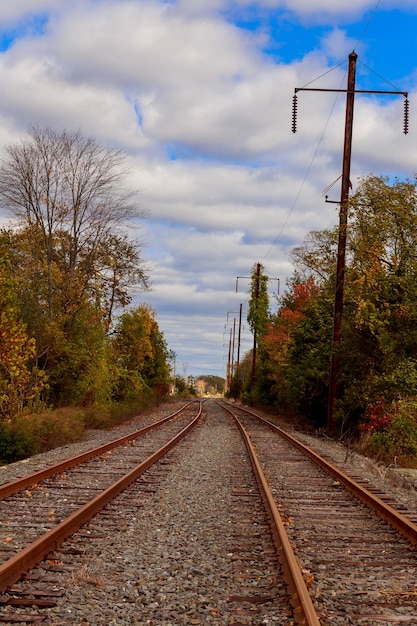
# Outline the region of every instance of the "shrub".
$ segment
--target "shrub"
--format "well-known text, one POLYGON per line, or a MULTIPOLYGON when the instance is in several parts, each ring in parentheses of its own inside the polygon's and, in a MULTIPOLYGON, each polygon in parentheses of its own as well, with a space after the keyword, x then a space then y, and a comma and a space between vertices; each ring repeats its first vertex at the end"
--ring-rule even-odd
POLYGON ((366 447, 369 452, 380 460, 389 464, 392 463, 405 467, 417 467, 417 400, 402 400, 392 405, 391 414, 391 422, 387 424, 383 430, 376 430, 370 434, 366 447))
POLYGON ((5 463, 13 462, 30 456, 37 453, 44 452, 62 445, 78 441, 82 436, 84 429, 84 414, 82 410, 73 408, 65 408, 34 415, 28 415, 17 416, 9 422, 0 422, 0 462, 5 463))
POLYGON ((375 400, 375 402, 368 406, 366 413, 366 421, 359 425, 359 431, 368 432, 372 434, 377 432, 379 433, 386 432, 389 428, 392 419, 390 414, 387 409, 386 402, 382 399, 375 400))
POLYGON ((0 421, 0 464, 3 464, 12 462, 26 458, 37 452, 37 442, 30 433, 22 429, 18 429, 12 424, 0 421))
POLYGON ((70 407, 47 411, 40 414, 27 414, 15 417, 8 422, 0 421, 0 463, 10 463, 67 444, 73 443, 80 440, 87 429, 105 429, 123 423, 137 415, 145 409, 157 406, 165 399, 150 391, 146 394, 140 395, 135 399, 107 406, 96 404, 85 407, 70 407))
POLYGON ((53 410, 31 418, 32 428, 36 427, 36 433, 40 440, 40 452, 42 452, 61 446, 67 443, 73 443, 80 440, 84 431, 85 425, 85 418, 83 409, 71 407, 53 410))

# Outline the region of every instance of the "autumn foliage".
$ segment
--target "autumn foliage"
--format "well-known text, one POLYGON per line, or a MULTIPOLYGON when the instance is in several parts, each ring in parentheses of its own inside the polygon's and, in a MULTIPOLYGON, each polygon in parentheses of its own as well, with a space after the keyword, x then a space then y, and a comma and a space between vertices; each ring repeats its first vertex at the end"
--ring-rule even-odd
POLYGON ((46 386, 46 375, 36 367, 36 343, 34 338, 28 336, 25 324, 20 321, 13 291, 13 285, 10 275, 10 267, 7 257, 3 257, 0 261, 0 418, 7 420, 12 416, 23 412, 24 407, 33 405, 39 397, 41 392, 46 386))
POLYGON ((22 141, 7 147, 0 168, 0 202, 15 218, 13 228, 0 230, 0 419, 5 423, 25 415, 64 407, 101 408, 106 413, 116 405, 135 401, 146 395, 164 395, 168 387, 167 347, 156 321, 156 314, 147 305, 137 304, 126 312, 132 301, 133 290, 137 293, 148 289, 148 277, 139 242, 126 235, 127 222, 144 214, 134 203, 135 194, 127 188, 123 154, 116 150, 105 148, 78 132, 62 132, 34 126, 22 141))
MULTIPOLYGON (((417 181, 390 180, 380 177, 370 176, 360 181, 357 191, 351 196, 349 210, 342 339, 338 354, 341 368, 336 413, 337 426, 341 434, 367 433, 369 440, 386 446, 392 456, 394 448, 401 449, 403 458, 409 457, 414 449, 413 437, 416 430, 417 361, 417 181), (408 443, 403 449, 399 443, 401 431, 408 434, 408 443)), ((277 313, 271 316, 258 360, 258 397, 290 415, 296 415, 316 425, 326 426, 337 245, 337 228, 309 233, 303 246, 298 246, 291 254, 296 270, 280 300, 277 313)))

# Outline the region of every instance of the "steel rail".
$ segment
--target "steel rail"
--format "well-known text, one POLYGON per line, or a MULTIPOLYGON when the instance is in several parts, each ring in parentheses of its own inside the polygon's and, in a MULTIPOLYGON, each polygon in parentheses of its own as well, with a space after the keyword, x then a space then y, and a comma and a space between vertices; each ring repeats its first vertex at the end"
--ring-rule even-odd
POLYGON ((150 467, 163 456, 187 434, 197 423, 202 413, 202 403, 200 400, 198 413, 194 419, 174 437, 158 450, 112 485, 103 491, 52 529, 40 537, 0 566, 0 592, 14 583, 29 569, 44 558, 48 553, 55 549, 67 538, 88 521, 108 503, 116 497, 150 467))
POLYGON ((266 423, 272 430, 276 431, 293 445, 299 449, 318 464, 329 474, 342 484, 361 501, 377 513, 396 530, 409 540, 413 545, 417 545, 417 525, 410 520, 394 508, 369 491, 348 475, 288 433, 268 420, 245 408, 239 407, 239 409, 249 414, 266 423))
POLYGON ((39 482, 91 459, 112 449, 137 438, 149 431, 157 428, 167 421, 173 418, 183 411, 195 401, 191 401, 170 415, 158 421, 108 443, 47 467, 43 469, 28 475, 0 485, 0 501, 21 490, 34 485, 39 482))
POLYGON ((217 404, 232 415, 244 439, 259 486, 263 499, 272 521, 271 528, 277 550, 281 557, 280 561, 284 570, 294 613, 294 619, 296 624, 307 626, 320 626, 320 622, 305 582, 299 565, 294 553, 276 504, 257 456, 255 449, 245 428, 233 411, 222 404, 217 404))

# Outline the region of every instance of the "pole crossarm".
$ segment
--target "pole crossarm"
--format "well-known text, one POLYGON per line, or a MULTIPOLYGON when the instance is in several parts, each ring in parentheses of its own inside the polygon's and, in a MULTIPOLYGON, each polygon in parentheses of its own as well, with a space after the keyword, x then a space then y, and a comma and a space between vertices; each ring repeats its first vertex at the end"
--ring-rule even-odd
POLYGON ((239 279, 249 279, 249 280, 253 277, 249 276, 237 276, 236 279, 236 287, 235 289, 237 294, 238 292, 238 283, 239 279))
MULTIPOLYGON (((334 93, 346 93, 348 97, 354 98, 355 93, 356 94, 387 95, 400 95, 404 97, 404 121, 403 130, 404 134, 408 134, 409 120, 409 106, 408 93, 407 91, 393 90, 371 90, 357 89, 353 86, 345 89, 328 88, 296 87, 294 90, 292 109, 292 132, 296 134, 297 128, 297 110, 298 104, 297 97, 297 93, 301 91, 327 92, 334 93)), ((354 56, 357 58, 356 53, 352 52, 350 58, 354 56)))
POLYGON ((303 87, 299 88, 295 88, 294 92, 297 93, 300 91, 313 91, 322 92, 345 93, 372 94, 402 95, 406 98, 408 98, 408 92, 403 91, 399 91, 391 90, 393 91, 379 90, 357 90, 359 89, 351 90, 343 89, 321 88, 312 88, 303 87))
MULTIPOLYGON (((273 281, 277 281, 277 295, 279 295, 280 285, 280 279, 277 277, 267 277, 268 279, 268 281, 273 280, 273 281)), ((238 293, 238 280, 241 279, 249 279, 249 280, 253 277, 249 276, 238 276, 236 279, 236 293, 238 293)))

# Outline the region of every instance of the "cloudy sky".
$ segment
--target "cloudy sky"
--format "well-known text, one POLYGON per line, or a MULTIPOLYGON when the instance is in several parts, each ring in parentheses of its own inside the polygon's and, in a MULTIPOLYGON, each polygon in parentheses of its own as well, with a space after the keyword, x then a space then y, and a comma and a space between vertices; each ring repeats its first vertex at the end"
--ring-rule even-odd
MULTIPOLYGON (((79 129, 99 142, 125 150, 131 169, 131 185, 138 190, 138 203, 149 213, 140 230, 130 232, 148 244, 144 252, 151 268, 152 292, 135 296, 135 303, 146 301, 156 310, 158 322, 170 348, 176 352, 178 373, 225 375, 230 330, 241 302, 246 311, 250 274, 255 263, 262 262, 270 279, 272 305, 279 278, 282 291, 293 270, 287 253, 302 242, 309 231, 333 226, 338 222, 337 205, 324 202, 323 191, 334 183, 328 198, 339 200, 345 107, 345 94, 299 91, 297 134, 291 132, 291 105, 295 87, 345 89, 348 55, 353 49, 358 53, 357 89, 409 91, 410 102, 410 132, 403 135, 403 96, 356 96, 351 177, 354 187, 360 176, 371 174, 414 178, 417 168, 416 84, 417 80, 417 5, 415 0, 144 0, 0 0, 0 148, 24 136, 31 122, 60 129, 79 129)), ((251 347, 252 338, 244 321, 242 352, 251 347)))

